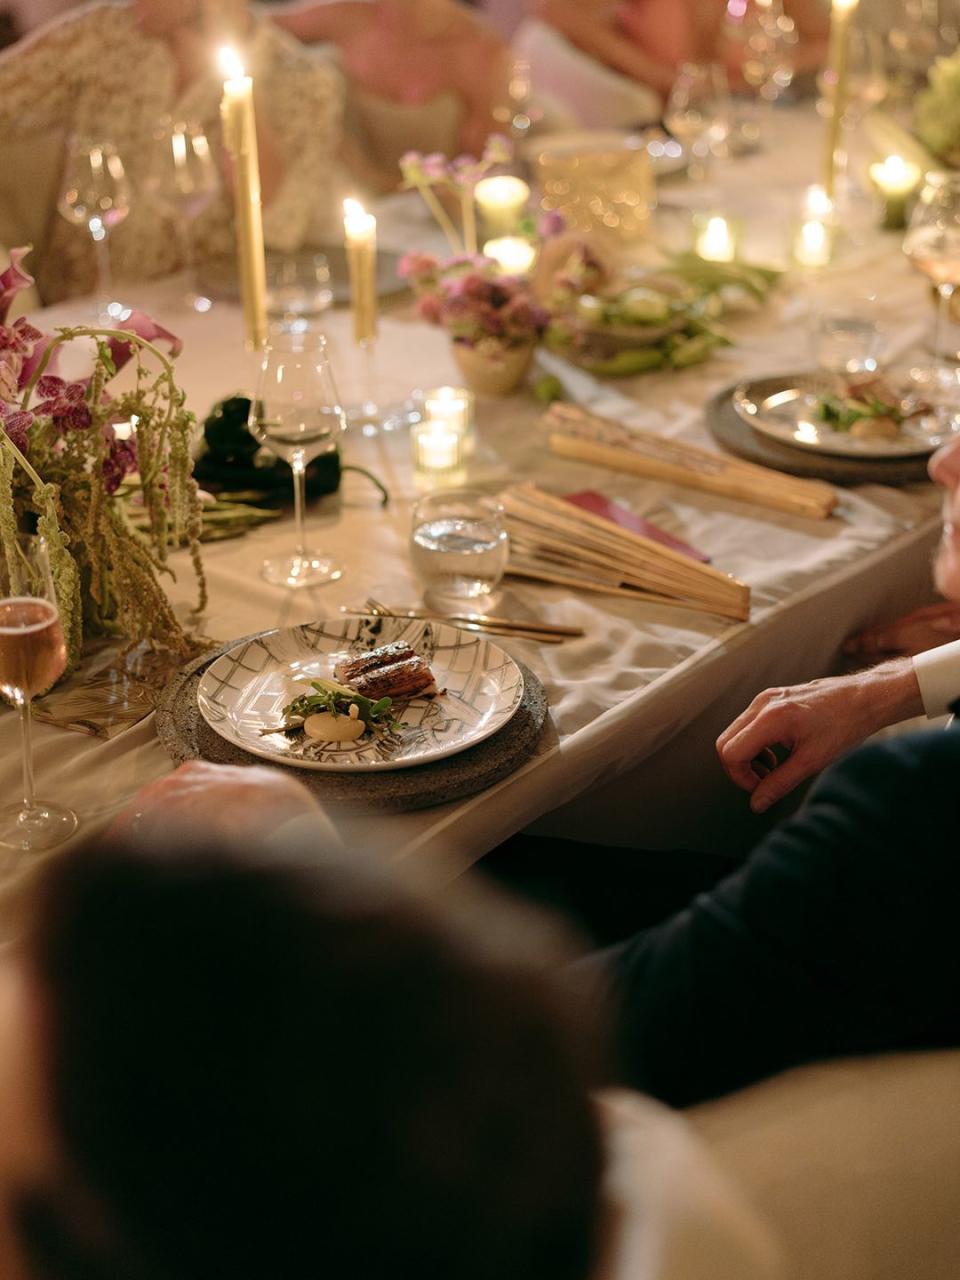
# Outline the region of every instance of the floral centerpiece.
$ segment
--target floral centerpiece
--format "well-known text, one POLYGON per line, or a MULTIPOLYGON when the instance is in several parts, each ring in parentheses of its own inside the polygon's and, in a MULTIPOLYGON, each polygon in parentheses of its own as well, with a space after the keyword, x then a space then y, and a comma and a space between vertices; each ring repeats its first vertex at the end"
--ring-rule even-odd
POLYGON ((9 325, 6 318, 16 293, 34 283, 21 264, 28 250, 16 249, 7 270, 0 275, 0 558, 12 558, 16 532, 39 532, 47 541, 71 668, 78 662, 84 634, 107 634, 187 653, 191 645, 162 588, 159 576, 169 573, 168 548, 188 543, 199 590, 198 610, 205 606, 205 585, 199 555, 201 508, 190 455, 191 414, 184 408, 184 397, 175 380, 172 361, 181 348, 176 337, 136 310, 118 328, 70 327, 46 335, 22 318, 9 325), (91 351, 92 369, 86 377, 69 381, 56 371, 65 344, 82 341, 91 351), (136 362, 133 388, 111 397, 106 385, 130 360, 136 362), (145 516, 139 531, 128 517, 128 502, 139 502, 145 516), (168 355, 156 343, 168 344, 168 355))
POLYGON ((453 255, 475 255, 478 250, 475 195, 476 186, 492 167, 508 163, 512 156, 512 148, 508 139, 499 135, 491 135, 480 159, 465 154, 450 160, 440 153, 424 154, 413 151, 403 154, 400 165, 404 188, 417 190, 445 235, 453 255), (443 198, 452 199, 459 212, 461 224, 459 230, 444 206, 443 198))
POLYGON ((914 126, 918 138, 934 155, 952 166, 960 166, 960 51, 950 56, 937 59, 929 73, 928 85, 916 98, 914 126))
POLYGON ((537 342, 545 331, 550 316, 539 304, 525 279, 504 275, 496 261, 480 256, 462 256, 442 264, 430 254, 409 253, 401 261, 399 270, 417 294, 419 315, 430 323, 444 327, 453 339, 453 353, 469 386, 484 394, 505 394, 518 384, 528 369, 537 342))

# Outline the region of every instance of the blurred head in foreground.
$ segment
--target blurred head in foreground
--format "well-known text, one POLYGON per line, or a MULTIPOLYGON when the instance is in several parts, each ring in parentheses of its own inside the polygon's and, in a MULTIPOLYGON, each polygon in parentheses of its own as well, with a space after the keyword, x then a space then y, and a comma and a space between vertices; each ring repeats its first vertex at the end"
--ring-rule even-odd
POLYGON ((440 911, 373 869, 169 841, 162 846, 101 842, 50 863, 29 894, 20 943, 0 960, 0 1219, 29 1261, 22 1272, 0 1266, 0 1274, 76 1280, 209 1280, 212 1276, 264 1280, 315 1275, 452 1280, 579 1280, 591 1271, 597 1230, 601 1157, 586 1068, 575 1046, 571 1012, 545 974, 529 919, 475 905, 440 911))

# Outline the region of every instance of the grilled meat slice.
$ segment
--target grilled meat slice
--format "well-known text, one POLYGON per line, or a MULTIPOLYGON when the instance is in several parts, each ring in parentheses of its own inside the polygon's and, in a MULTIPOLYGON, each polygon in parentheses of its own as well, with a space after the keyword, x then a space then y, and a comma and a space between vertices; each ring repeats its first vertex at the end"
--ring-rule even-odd
POLYGON ((436 692, 436 685, 429 665, 424 658, 416 655, 408 659, 377 668, 352 679, 351 684, 357 693, 373 700, 388 696, 394 700, 413 697, 419 694, 436 692))
POLYGON ((334 678, 344 684, 352 685, 357 678, 379 668, 405 661, 417 656, 414 650, 405 642, 397 641, 374 648, 364 653, 343 659, 334 666, 334 678))

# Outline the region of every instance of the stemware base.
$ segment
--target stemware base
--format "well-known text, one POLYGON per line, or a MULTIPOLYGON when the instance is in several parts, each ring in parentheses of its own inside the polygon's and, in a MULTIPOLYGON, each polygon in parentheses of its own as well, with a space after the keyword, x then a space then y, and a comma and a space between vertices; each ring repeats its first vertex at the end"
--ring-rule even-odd
POLYGON ((71 810, 43 802, 39 802, 27 809, 22 804, 10 805, 0 808, 0 847, 30 852, 37 852, 52 849, 67 840, 78 827, 78 816, 71 810))
POLYGON ((415 399, 412 398, 388 404, 380 404, 369 402, 344 406, 344 413, 348 429, 358 431, 365 436, 374 436, 382 432, 390 432, 408 427, 421 420, 421 411, 415 399))
POLYGON ((343 568, 337 561, 319 553, 309 551, 301 555, 271 558, 263 562, 261 569, 261 577, 270 584, 290 588, 313 587, 337 580, 342 577, 343 568))

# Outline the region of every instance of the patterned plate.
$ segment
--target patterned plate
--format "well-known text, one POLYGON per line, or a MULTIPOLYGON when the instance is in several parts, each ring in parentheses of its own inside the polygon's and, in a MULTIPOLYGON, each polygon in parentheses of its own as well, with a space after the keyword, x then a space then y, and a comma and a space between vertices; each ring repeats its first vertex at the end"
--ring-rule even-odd
POLYGON ((215 661, 202 677, 197 696, 199 711, 210 727, 230 743, 273 762, 301 768, 337 772, 363 772, 406 768, 453 755, 498 732, 518 710, 523 693, 523 677, 516 663, 495 643, 446 624, 386 617, 374 619, 339 619, 271 632, 240 643, 215 661), (395 712, 404 727, 393 735, 378 735, 359 744, 320 743, 288 738, 281 732, 265 735, 260 731, 282 723, 281 709, 302 689, 296 681, 332 676, 335 662, 347 653, 352 655, 401 639, 429 661, 438 686, 446 691, 439 697, 395 704, 395 712))
POLYGON ((858 438, 849 432, 835 431, 815 417, 817 400, 828 394, 836 394, 840 385, 838 379, 817 372, 764 378, 738 384, 733 393, 733 405, 740 416, 756 431, 787 444, 826 454, 864 459, 921 457, 929 454, 957 431, 956 423, 946 424, 932 411, 910 419, 902 425, 900 435, 893 439, 858 438))

